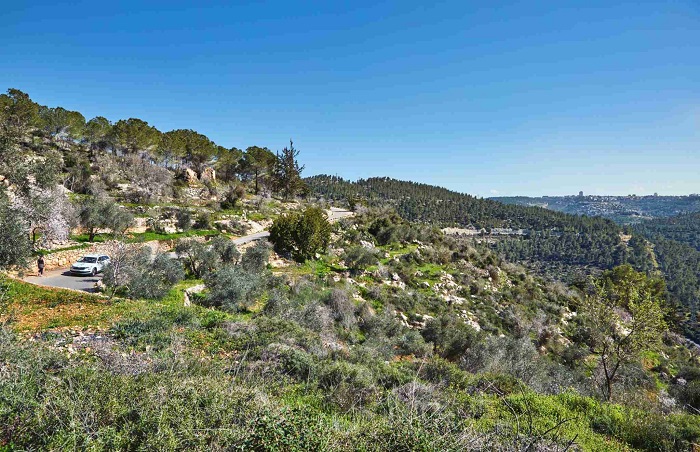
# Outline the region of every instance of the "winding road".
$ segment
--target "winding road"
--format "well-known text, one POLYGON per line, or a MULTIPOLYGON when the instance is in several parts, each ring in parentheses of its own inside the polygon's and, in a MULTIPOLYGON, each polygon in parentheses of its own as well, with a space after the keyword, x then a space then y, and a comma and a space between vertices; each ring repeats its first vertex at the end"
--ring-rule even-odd
MULTIPOLYGON (((68 268, 64 268, 46 271, 44 277, 32 276, 27 276, 23 280, 30 283, 43 286, 63 288, 93 293, 95 292, 95 283, 102 279, 102 275, 90 276, 76 276, 71 274, 68 268)), ((232 240, 236 245, 241 245, 266 238, 270 235, 268 231, 261 231, 256 233, 240 237, 232 240)), ((353 212, 337 208, 332 208, 327 211, 329 220, 334 221, 347 217, 352 216, 353 212)), ((175 253, 170 253, 171 258, 176 258, 175 253)))

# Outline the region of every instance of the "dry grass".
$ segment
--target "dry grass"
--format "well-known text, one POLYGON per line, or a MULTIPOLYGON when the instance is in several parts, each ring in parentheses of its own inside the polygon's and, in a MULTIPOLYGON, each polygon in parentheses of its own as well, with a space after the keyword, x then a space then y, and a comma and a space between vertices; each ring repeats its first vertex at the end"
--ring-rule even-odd
POLYGON ((62 289, 41 287, 17 280, 9 279, 6 286, 9 303, 6 312, 0 314, 0 319, 4 320, 11 316, 14 321, 14 326, 17 331, 24 332, 39 331, 50 328, 74 327, 97 328, 104 326, 114 320, 113 303, 100 296, 62 289))

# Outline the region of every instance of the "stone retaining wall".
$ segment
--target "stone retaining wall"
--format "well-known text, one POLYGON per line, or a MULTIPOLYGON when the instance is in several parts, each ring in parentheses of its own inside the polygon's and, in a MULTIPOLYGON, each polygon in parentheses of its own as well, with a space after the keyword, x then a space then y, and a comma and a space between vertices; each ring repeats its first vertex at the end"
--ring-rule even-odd
MULTIPOLYGON (((114 246, 114 242, 105 242, 103 243, 96 243, 92 244, 88 247, 77 249, 58 251, 44 255, 45 267, 46 271, 60 268, 64 268, 68 267, 84 255, 93 253, 109 255, 114 246)), ((134 246, 146 246, 150 247, 153 253, 158 253, 167 252, 175 246, 175 240, 165 240, 163 241, 155 241, 145 242, 141 244, 134 244, 134 246)), ((32 272, 36 272, 36 262, 34 261, 26 271, 32 272)), ((192 237, 196 240, 203 241, 205 237, 192 237)))

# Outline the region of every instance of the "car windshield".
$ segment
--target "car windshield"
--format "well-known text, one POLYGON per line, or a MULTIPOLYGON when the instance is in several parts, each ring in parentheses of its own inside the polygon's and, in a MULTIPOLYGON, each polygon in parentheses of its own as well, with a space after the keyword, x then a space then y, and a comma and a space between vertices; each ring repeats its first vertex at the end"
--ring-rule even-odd
POLYGON ((93 257, 82 257, 76 262, 91 263, 95 263, 97 262, 97 258, 93 257))

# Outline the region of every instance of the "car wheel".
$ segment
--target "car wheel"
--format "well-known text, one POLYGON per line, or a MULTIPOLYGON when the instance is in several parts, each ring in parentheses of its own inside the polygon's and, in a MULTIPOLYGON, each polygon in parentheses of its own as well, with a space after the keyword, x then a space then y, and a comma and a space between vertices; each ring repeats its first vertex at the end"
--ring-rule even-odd
POLYGON ((94 266, 91 273, 93 277, 96 276, 97 272, 97 268, 95 267, 94 266))

